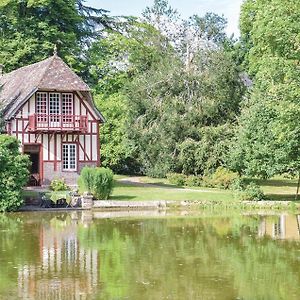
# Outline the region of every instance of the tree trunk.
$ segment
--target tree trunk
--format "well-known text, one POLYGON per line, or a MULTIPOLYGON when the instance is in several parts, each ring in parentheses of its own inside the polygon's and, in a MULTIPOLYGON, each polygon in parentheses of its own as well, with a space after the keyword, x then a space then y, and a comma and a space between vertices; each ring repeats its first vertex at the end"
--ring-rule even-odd
POLYGON ((299 189, 300 185, 300 171, 298 177, 297 192, 296 193, 295 200, 298 200, 299 189))

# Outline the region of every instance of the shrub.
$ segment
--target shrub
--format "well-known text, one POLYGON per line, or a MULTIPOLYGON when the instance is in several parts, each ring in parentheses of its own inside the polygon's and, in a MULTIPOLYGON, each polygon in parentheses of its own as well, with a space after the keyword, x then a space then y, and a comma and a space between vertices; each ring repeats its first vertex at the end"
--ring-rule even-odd
POLYGON ((13 137, 5 135, 0 135, 0 212, 11 211, 15 210, 23 204, 23 200, 21 196, 22 187, 25 186, 28 180, 29 172, 28 168, 30 164, 28 156, 24 155, 19 152, 19 141, 13 137))
POLYGON ((113 187, 113 173, 110 169, 106 168, 96 168, 94 173, 93 190, 93 195, 98 199, 102 199, 107 200, 109 197, 112 191, 113 187))
POLYGON ((84 167, 81 172, 78 182, 79 188, 81 192, 88 192, 92 194, 97 199, 108 199, 112 191, 113 187, 113 173, 110 169, 106 168, 98 168, 84 167))
POLYGON ((205 186, 211 187, 215 187, 220 188, 229 189, 232 184, 239 178, 238 174, 227 169, 223 167, 219 167, 212 175, 207 176, 203 176, 202 184, 205 186))
POLYGON ((78 182, 79 188, 81 191, 85 191, 89 193, 92 193, 93 188, 94 184, 94 178, 95 168, 89 167, 84 167, 81 171, 80 176, 78 182))
POLYGON ((183 186, 185 183, 186 179, 186 175, 177 173, 168 173, 167 176, 168 181, 172 184, 179 186, 183 186))
POLYGON ((59 179, 55 179, 51 181, 50 186, 50 190, 55 191, 65 191, 69 190, 69 188, 65 182, 65 179, 63 178, 59 179))
POLYGON ((260 201, 266 199, 266 197, 261 189, 258 185, 253 182, 251 182, 243 191, 239 193, 239 199, 243 201, 260 201))
POLYGON ((249 183, 247 179, 240 177, 238 177, 238 178, 234 180, 232 184, 230 185, 230 189, 234 191, 241 191, 245 190, 247 186, 249 183))
POLYGON ((186 176, 185 184, 186 186, 193 187, 197 187, 202 185, 202 177, 198 176, 191 175, 187 177, 186 176))

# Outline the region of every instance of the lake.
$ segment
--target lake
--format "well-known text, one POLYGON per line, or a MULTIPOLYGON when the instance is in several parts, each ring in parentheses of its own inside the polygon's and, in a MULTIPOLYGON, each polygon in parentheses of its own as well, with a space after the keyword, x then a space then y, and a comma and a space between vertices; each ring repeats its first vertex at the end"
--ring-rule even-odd
POLYGON ((227 299, 273 299, 300 299, 300 245, 299 226, 300 216, 282 213, 264 214, 244 214, 233 212, 196 211, 192 212, 163 212, 155 211, 123 212, 20 213, 0 215, 0 300, 25 299, 73 299, 216 299, 220 300, 227 299))

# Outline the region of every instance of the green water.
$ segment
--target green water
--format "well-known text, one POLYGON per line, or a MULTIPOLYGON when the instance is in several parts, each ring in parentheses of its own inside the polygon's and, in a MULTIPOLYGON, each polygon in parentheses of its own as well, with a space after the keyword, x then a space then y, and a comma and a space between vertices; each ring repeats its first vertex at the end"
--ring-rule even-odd
POLYGON ((71 213, 28 213, 0 216, 0 299, 63 299, 188 299, 255 299, 300 299, 300 251, 299 224, 297 215, 280 214, 267 216, 261 215, 241 215, 237 213, 217 213, 197 212, 189 214, 184 212, 172 213, 146 212, 116 212, 108 213, 75 212, 71 213))

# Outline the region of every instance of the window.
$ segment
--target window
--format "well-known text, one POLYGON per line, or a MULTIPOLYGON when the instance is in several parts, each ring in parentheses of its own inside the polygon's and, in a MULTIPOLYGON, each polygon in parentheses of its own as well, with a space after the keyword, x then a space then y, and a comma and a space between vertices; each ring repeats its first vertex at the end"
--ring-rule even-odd
POLYGON ((38 94, 37 92, 36 105, 36 111, 38 115, 37 117, 37 121, 40 122, 46 122, 47 120, 46 113, 47 115, 47 93, 45 93, 39 92, 38 94))
POLYGON ((49 106, 50 122, 59 122, 60 106, 60 94, 58 93, 49 93, 49 106))
POLYGON ((77 166, 76 167, 77 157, 76 144, 63 144, 63 170, 70 171, 75 171, 77 166))
POLYGON ((62 96, 62 106, 63 122, 68 122, 68 123, 72 122, 73 108, 73 94, 69 93, 63 93, 62 96))
POLYGON ((60 112, 60 94, 58 93, 50 93, 49 96, 49 113, 52 114, 59 114, 60 112))

